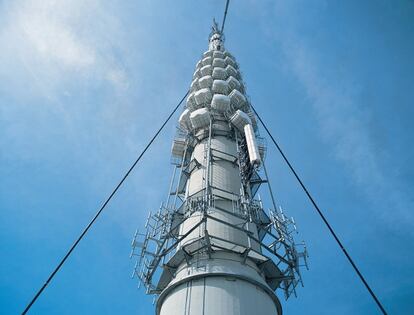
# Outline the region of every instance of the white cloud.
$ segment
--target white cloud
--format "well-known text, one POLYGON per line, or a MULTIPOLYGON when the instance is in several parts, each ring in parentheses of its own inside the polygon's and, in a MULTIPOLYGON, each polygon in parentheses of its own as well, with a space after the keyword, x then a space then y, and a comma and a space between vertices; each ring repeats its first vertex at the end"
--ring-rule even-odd
POLYGON ((128 78, 124 70, 119 68, 113 68, 113 69, 108 70, 106 78, 111 82, 117 87, 121 89, 127 89, 129 86, 128 78))
MULTIPOLYGON (((369 121, 370 109, 362 109, 357 95, 360 90, 358 83, 343 81, 339 85, 322 71, 326 66, 311 46, 306 41, 293 23, 291 18, 282 30, 275 31, 266 25, 262 24, 268 37, 276 41, 283 51, 288 62, 289 71, 292 71, 305 90, 317 117, 322 136, 327 143, 333 147, 334 156, 343 163, 358 189, 369 198, 378 210, 377 215, 382 217, 393 225, 395 220, 411 222, 412 214, 410 210, 413 204, 409 196, 399 189, 400 184, 397 178, 393 177, 389 170, 384 169, 385 161, 380 148, 376 144, 369 129, 369 121), (389 212, 384 209, 393 209, 394 218, 389 218, 389 212)), ((290 4, 284 5, 279 4, 275 11, 277 21, 292 15, 289 8, 290 4)))
POLYGON ((58 19, 53 13, 57 9, 55 5, 48 6, 39 2, 40 8, 36 9, 29 6, 17 12, 16 22, 21 29, 26 40, 34 48, 32 49, 44 58, 64 65, 68 67, 86 67, 94 64, 96 58, 94 49, 83 42, 75 33, 65 21, 58 19))
POLYGON ((0 32, 0 45, 7 48, 0 52, 0 60, 5 63, 2 71, 4 77, 16 77, 16 71, 26 72, 33 80, 29 84, 37 81, 37 88, 50 97, 59 89, 67 77, 74 75, 84 80, 105 80, 118 89, 124 89, 128 87, 128 78, 123 68, 116 60, 111 49, 122 45, 122 38, 118 20, 98 1, 63 0, 59 1, 27 0, 16 2, 8 6, 3 6, 6 10, 2 12, 1 16, 4 26, 0 32), (21 62, 15 61, 16 57, 21 62))
MULTIPOLYGON (((131 58, 129 42, 125 40, 126 30, 119 21, 120 17, 100 1, 63 0, 57 1, 35 0, 24 0, 0 5, 0 92, 0 156, 12 159, 45 160, 51 159, 50 155, 71 146, 72 153, 81 155, 94 145, 97 152, 89 154, 84 158, 92 162, 107 149, 109 143, 125 149, 125 143, 120 140, 139 143, 135 136, 132 122, 137 115, 138 107, 134 105, 134 98, 141 94, 131 95, 129 88, 131 80, 123 65, 131 58)), ((134 54, 134 61, 141 56, 134 54)))

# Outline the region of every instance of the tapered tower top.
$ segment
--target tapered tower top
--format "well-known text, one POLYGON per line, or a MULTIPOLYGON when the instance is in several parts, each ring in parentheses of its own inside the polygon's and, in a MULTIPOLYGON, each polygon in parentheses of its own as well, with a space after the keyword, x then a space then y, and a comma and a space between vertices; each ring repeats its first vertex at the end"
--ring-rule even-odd
MULTIPOLYGON (((145 234, 135 233, 132 254, 138 257, 134 272, 145 286, 148 293, 158 295, 156 310, 156 315, 181 315, 185 313, 211 315, 282 314, 281 304, 274 291, 279 287, 285 292, 286 298, 296 293, 295 288, 301 283, 300 266, 307 256, 305 247, 301 252, 293 237, 293 219, 289 219, 273 204, 273 210, 265 211, 261 199, 256 197, 260 184, 269 183, 264 167, 265 143, 260 137, 255 114, 246 95, 239 66, 232 54, 225 49, 223 29, 213 20, 207 51, 203 52, 195 67, 185 107, 178 120, 178 128, 172 147, 172 161, 174 168, 167 200, 156 213, 148 215, 145 234)), ((269 185, 269 194, 274 201, 272 191, 269 185)))
POLYGON ((212 51, 216 50, 219 51, 224 51, 224 35, 220 30, 218 25, 214 18, 213 21, 212 30, 209 36, 209 50, 212 51))

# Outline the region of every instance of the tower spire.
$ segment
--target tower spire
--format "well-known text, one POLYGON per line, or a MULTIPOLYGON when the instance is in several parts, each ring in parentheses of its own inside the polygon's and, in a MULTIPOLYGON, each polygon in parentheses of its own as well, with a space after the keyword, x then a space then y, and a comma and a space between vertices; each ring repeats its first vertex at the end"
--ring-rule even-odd
POLYGON ((224 35, 220 30, 218 25, 215 19, 213 19, 213 23, 209 37, 209 50, 212 51, 216 50, 219 51, 224 51, 224 35))
POLYGON ((147 288, 147 292, 158 296, 156 310, 156 315, 219 315, 282 314, 281 304, 274 291, 279 288, 285 292, 286 298, 296 293, 295 288, 301 281, 299 266, 306 257, 306 249, 302 252, 293 237, 294 221, 279 213, 276 208, 266 211, 257 197, 257 192, 261 184, 270 183, 264 170, 265 144, 259 133, 256 118, 246 94, 242 76, 235 58, 224 47, 224 36, 217 23, 213 20, 208 49, 197 62, 186 104, 178 121, 178 128, 172 147, 172 161, 174 168, 167 200, 156 213, 150 214, 147 220, 145 234, 135 234, 132 254, 138 257, 134 273, 147 288))

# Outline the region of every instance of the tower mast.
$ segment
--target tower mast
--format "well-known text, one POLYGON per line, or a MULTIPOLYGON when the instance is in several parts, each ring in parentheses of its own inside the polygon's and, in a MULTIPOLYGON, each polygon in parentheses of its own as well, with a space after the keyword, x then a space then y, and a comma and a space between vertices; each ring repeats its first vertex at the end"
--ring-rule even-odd
POLYGON ((167 315, 201 314, 212 315, 282 314, 281 304, 274 291, 279 288, 283 290, 287 299, 301 281, 299 269, 302 260, 306 263, 307 252, 303 244, 296 244, 293 238, 295 230, 293 219, 288 219, 281 210, 275 209, 264 211, 261 199, 255 196, 261 184, 268 183, 266 174, 262 174, 266 148, 260 138, 255 116, 250 107, 236 59, 224 48, 224 36, 214 20, 209 39, 208 49, 197 64, 186 105, 179 119, 177 131, 172 148, 173 175, 167 200, 156 213, 148 215, 145 233, 135 233, 131 256, 137 257, 133 275, 138 277, 147 289, 147 293, 157 295, 156 314, 167 315))

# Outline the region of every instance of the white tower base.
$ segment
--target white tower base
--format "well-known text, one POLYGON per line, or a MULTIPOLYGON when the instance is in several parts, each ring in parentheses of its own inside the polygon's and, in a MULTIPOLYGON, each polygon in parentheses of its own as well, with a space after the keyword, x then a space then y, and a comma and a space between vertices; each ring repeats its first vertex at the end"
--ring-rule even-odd
POLYGON ((211 254, 211 260, 207 257, 195 259, 188 265, 184 265, 174 280, 161 294, 157 303, 157 315, 250 315, 254 314, 261 315, 282 315, 281 303, 259 274, 258 267, 248 259, 244 264, 240 255, 222 252, 211 254))

